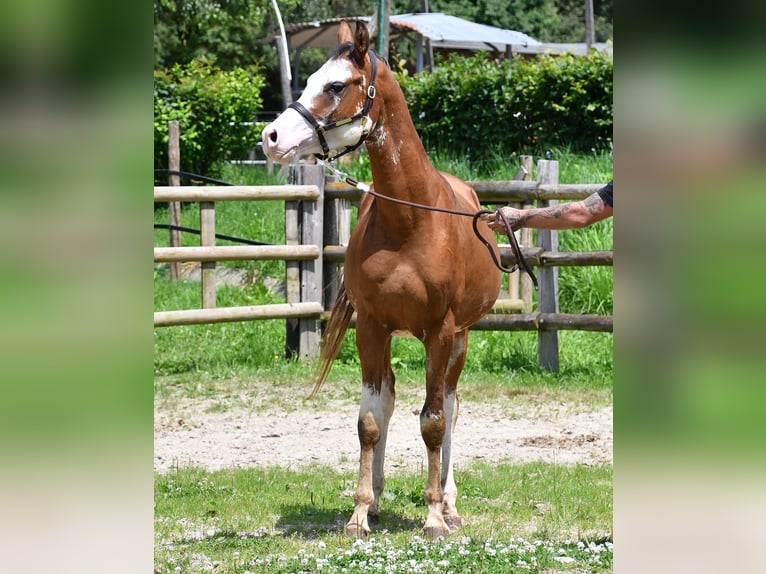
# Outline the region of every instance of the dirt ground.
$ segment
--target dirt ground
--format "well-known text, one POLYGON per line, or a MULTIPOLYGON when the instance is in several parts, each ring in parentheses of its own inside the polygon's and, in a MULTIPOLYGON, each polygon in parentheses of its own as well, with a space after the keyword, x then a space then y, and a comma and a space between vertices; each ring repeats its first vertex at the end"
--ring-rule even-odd
MULTIPOLYGON (((225 468, 280 466, 294 468, 313 463, 328 465, 342 472, 357 472, 359 451, 356 429, 358 406, 347 401, 334 401, 321 407, 310 406, 288 412, 278 407, 256 407, 233 403, 222 408, 220 401, 181 399, 177 401, 158 401, 155 406, 154 447, 154 469, 164 473, 176 466, 200 466, 210 470, 225 468)), ((596 409, 557 402, 510 407, 484 403, 474 404, 463 401, 454 438, 455 465, 458 470, 474 461, 523 463, 537 461, 569 465, 611 463, 613 442, 611 405, 596 409)), ((387 447, 386 465, 390 473, 399 470, 421 471, 426 465, 424 446, 420 435, 418 409, 411 405, 398 403, 390 425, 387 447)))

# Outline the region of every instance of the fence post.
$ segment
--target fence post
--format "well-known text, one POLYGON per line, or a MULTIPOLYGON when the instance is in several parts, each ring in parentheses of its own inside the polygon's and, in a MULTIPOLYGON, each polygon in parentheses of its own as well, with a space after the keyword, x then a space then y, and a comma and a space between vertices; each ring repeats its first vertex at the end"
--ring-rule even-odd
MULTIPOLYGON (((543 266, 539 268, 539 281, 538 310, 542 313, 558 313, 558 268, 554 266, 543 266)), ((543 368, 555 372, 559 371, 559 359, 558 330, 539 330, 538 335, 538 361, 543 368)), ((538 184, 558 185, 559 171, 558 161, 552 160, 539 160, 537 165, 538 179, 538 184)), ((545 251, 558 251, 558 235, 556 230, 537 230, 538 244, 545 251)), ((542 201, 537 202, 540 207, 557 204, 558 200, 542 201)))
MULTIPOLYGON (((180 144, 179 123, 176 119, 168 122, 168 169, 174 171, 180 171, 180 144)), ((180 202, 169 202, 168 206, 170 230, 169 231, 169 242, 171 247, 180 247, 180 231, 171 227, 174 226, 180 226, 181 221, 180 212, 180 202)), ((177 280, 180 276, 178 262, 170 262, 170 276, 171 280, 177 280)), ((180 186, 180 176, 171 174, 169 177, 169 186, 180 186)))
MULTIPOLYGON (((286 263, 286 295, 288 303, 303 302, 315 302, 322 303, 323 271, 322 243, 324 200, 324 168, 319 165, 290 165, 289 180, 292 185, 316 185, 319 189, 319 198, 315 201, 286 202, 286 245, 319 245, 320 251, 318 259, 314 260, 286 263)), ((297 355, 303 360, 311 360, 318 355, 321 339, 321 323, 319 318, 288 319, 286 326, 286 357, 291 358, 297 355)))
MULTIPOLYGON (((528 313, 532 311, 533 291, 532 281, 526 273, 520 273, 520 297, 524 303, 524 311, 528 313)), ((532 179, 533 167, 533 157, 529 155, 520 155, 521 165, 524 170, 523 180, 528 181, 532 179)), ((520 231, 520 246, 528 248, 532 247, 532 229, 523 227, 520 231)), ((524 202, 521 207, 523 209, 528 209, 532 206, 530 202, 524 202)))
MULTIPOLYGON (((341 218, 338 206, 341 200, 335 199, 324 202, 324 231, 322 247, 329 245, 343 245, 340 242, 340 236, 342 232, 340 228, 340 223, 341 218)), ((323 306, 325 310, 330 310, 336 297, 339 286, 339 275, 338 271, 339 267, 334 263, 325 263, 323 270, 323 306)), ((338 182, 340 179, 338 175, 325 174, 325 184, 338 182)))
MULTIPOLYGON (((300 226, 301 201, 287 201, 285 205, 285 229, 286 245, 299 245, 301 241, 300 226)), ((301 302, 300 276, 300 261, 287 261, 285 282, 286 294, 286 300, 288 304, 301 302)), ((299 318, 287 318, 286 323, 286 343, 285 356, 290 359, 297 355, 299 348, 299 318)), ((300 185, 302 181, 302 174, 299 165, 293 164, 289 166, 288 181, 292 185, 300 185)))
MULTIPOLYGON (((215 278, 216 265, 216 261, 203 261, 201 264, 201 273, 202 309, 216 308, 216 276, 215 278)), ((204 247, 216 246, 215 231, 215 202, 200 202, 200 245, 204 247)))
MULTIPOLYGON (((325 168, 320 165, 302 165, 302 181, 304 185, 316 185, 319 189, 319 196, 316 201, 302 201, 301 245, 319 245, 319 255, 317 259, 301 261, 301 302, 316 302, 322 304, 323 300, 323 225, 325 168)), ((302 360, 313 360, 318 356, 321 342, 321 322, 319 318, 308 317, 299 319, 299 355, 302 360)))

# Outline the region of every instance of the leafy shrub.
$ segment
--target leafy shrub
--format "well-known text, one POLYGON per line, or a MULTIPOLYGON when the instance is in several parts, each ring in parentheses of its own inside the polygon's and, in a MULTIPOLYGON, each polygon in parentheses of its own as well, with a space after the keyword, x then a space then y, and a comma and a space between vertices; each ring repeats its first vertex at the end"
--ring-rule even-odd
POLYGON ((612 136, 612 60, 605 54, 594 52, 585 58, 570 55, 544 56, 527 60, 520 58, 495 62, 486 53, 470 57, 453 56, 435 68, 434 73, 412 76, 400 75, 399 81, 408 103, 413 120, 425 144, 441 151, 463 154, 475 159, 500 151, 531 151, 552 147, 566 146, 575 151, 586 151, 608 147, 612 136))
POLYGON ((184 65, 178 64, 167 70, 155 70, 154 75, 154 164, 156 169, 168 167, 168 120, 179 120, 182 170, 210 176, 220 176, 221 164, 227 157, 244 158, 259 140, 262 127, 251 124, 262 107, 261 91, 265 83, 265 79, 258 69, 235 68, 229 71, 222 71, 207 59, 199 59, 184 65))

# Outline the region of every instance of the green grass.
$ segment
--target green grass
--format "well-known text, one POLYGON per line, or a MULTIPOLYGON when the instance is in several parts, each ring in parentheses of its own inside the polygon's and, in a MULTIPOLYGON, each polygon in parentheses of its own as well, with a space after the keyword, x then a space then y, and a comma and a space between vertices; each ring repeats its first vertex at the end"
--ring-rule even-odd
MULTIPOLYGON (((224 201, 216 203, 216 233, 273 244, 285 244, 284 224, 284 201, 224 201)), ((224 171, 224 180, 235 185, 269 185, 286 183, 275 176, 268 176, 261 167, 227 166, 224 171)), ((247 269, 255 278, 274 277, 284 277, 284 261, 243 261, 241 262, 224 262, 217 265, 237 267, 247 269)), ((181 226, 200 229, 199 203, 193 202, 182 204, 181 217, 181 226)), ((154 223, 168 224, 169 220, 167 203, 157 203, 154 210, 154 223)), ((160 247, 169 246, 169 232, 165 229, 154 229, 154 245, 160 247)), ((181 236, 181 245, 186 246, 200 245, 199 235, 183 232, 181 236)), ((167 276, 167 265, 155 266, 156 275, 167 276)), ((218 238, 217 245, 237 245, 239 244, 218 238)))
POLYGON ((296 471, 281 469, 234 469, 211 472, 193 468, 174 469, 166 475, 155 475, 155 571, 192 573, 210 571, 231 573, 350 572, 545 572, 564 570, 611 572, 612 542, 611 466, 573 467, 537 464, 518 466, 475 465, 455 472, 460 491, 458 507, 465 522, 463 529, 448 539, 431 543, 420 538, 426 511, 423 499, 423 476, 408 474, 390 476, 382 499, 380 521, 369 540, 348 540, 341 532, 352 511, 351 484, 347 477, 323 466, 296 471))
MULTIPOLYGON (((607 315, 613 313, 613 268, 609 266, 572 267, 559 267, 559 293, 560 309, 562 313, 574 313, 607 315)), ((609 218, 588 227, 559 233, 559 251, 588 251, 609 250, 613 249, 613 219, 609 218)))
MULTIPOLYGON (((313 375, 313 366, 284 358, 285 325, 283 321, 254 321, 243 323, 227 323, 154 329, 155 353, 154 366, 155 380, 160 385, 166 376, 171 381, 187 380, 240 378, 246 380, 265 372, 272 378, 294 378, 309 386, 313 375)), ((502 332, 475 333, 471 335, 466 365, 461 378, 461 389, 466 390, 473 384, 482 384, 486 381, 515 388, 540 388, 549 387, 582 391, 591 389, 611 391, 613 364, 612 358, 613 338, 609 333, 564 331, 560 334, 560 371, 552 373, 540 368, 537 362, 537 335, 533 332, 510 333, 502 332)), ((421 386, 425 376, 423 345, 416 340, 395 338, 392 347, 392 362, 398 383, 414 382, 421 386)), ((348 354, 335 362, 330 375, 330 381, 352 379, 357 381, 360 376, 360 367, 354 344, 354 331, 350 330, 343 344, 348 354)))

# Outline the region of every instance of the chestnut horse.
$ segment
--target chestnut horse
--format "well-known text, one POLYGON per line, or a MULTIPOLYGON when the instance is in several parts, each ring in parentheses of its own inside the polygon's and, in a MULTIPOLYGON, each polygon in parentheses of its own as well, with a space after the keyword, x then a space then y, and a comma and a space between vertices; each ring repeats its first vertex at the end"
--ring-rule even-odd
MULTIPOLYGON (((412 122, 401 90, 387 66, 369 49, 369 34, 364 23, 357 23, 355 34, 344 21, 339 29, 339 46, 319 70, 310 76, 301 98, 263 130, 263 149, 268 157, 285 163, 301 152, 326 157, 357 147, 365 140, 370 159, 376 195, 366 194, 359 207, 358 219, 347 248, 343 281, 325 332, 315 393, 324 381, 355 310, 356 314, 356 341, 362 370, 362 392, 358 421, 358 435, 361 449, 359 479, 354 498, 355 509, 344 530, 351 536, 366 536, 378 515, 384 484, 384 459, 389 421, 394 409, 395 381, 390 358, 392 335, 411 335, 423 343, 426 355, 426 398, 420 414, 420 430, 427 450, 428 476, 425 495, 428 511, 423 533, 430 538, 443 537, 463 524, 456 508, 457 492, 452 466, 452 436, 458 416, 457 382, 466 358, 468 327, 486 314, 497 298, 501 275, 485 247, 474 234, 471 219, 401 204, 401 200, 447 209, 476 212, 481 208, 473 189, 454 176, 438 171, 430 162, 412 122)), ((480 220, 477 229, 498 256, 494 233, 480 220)))

